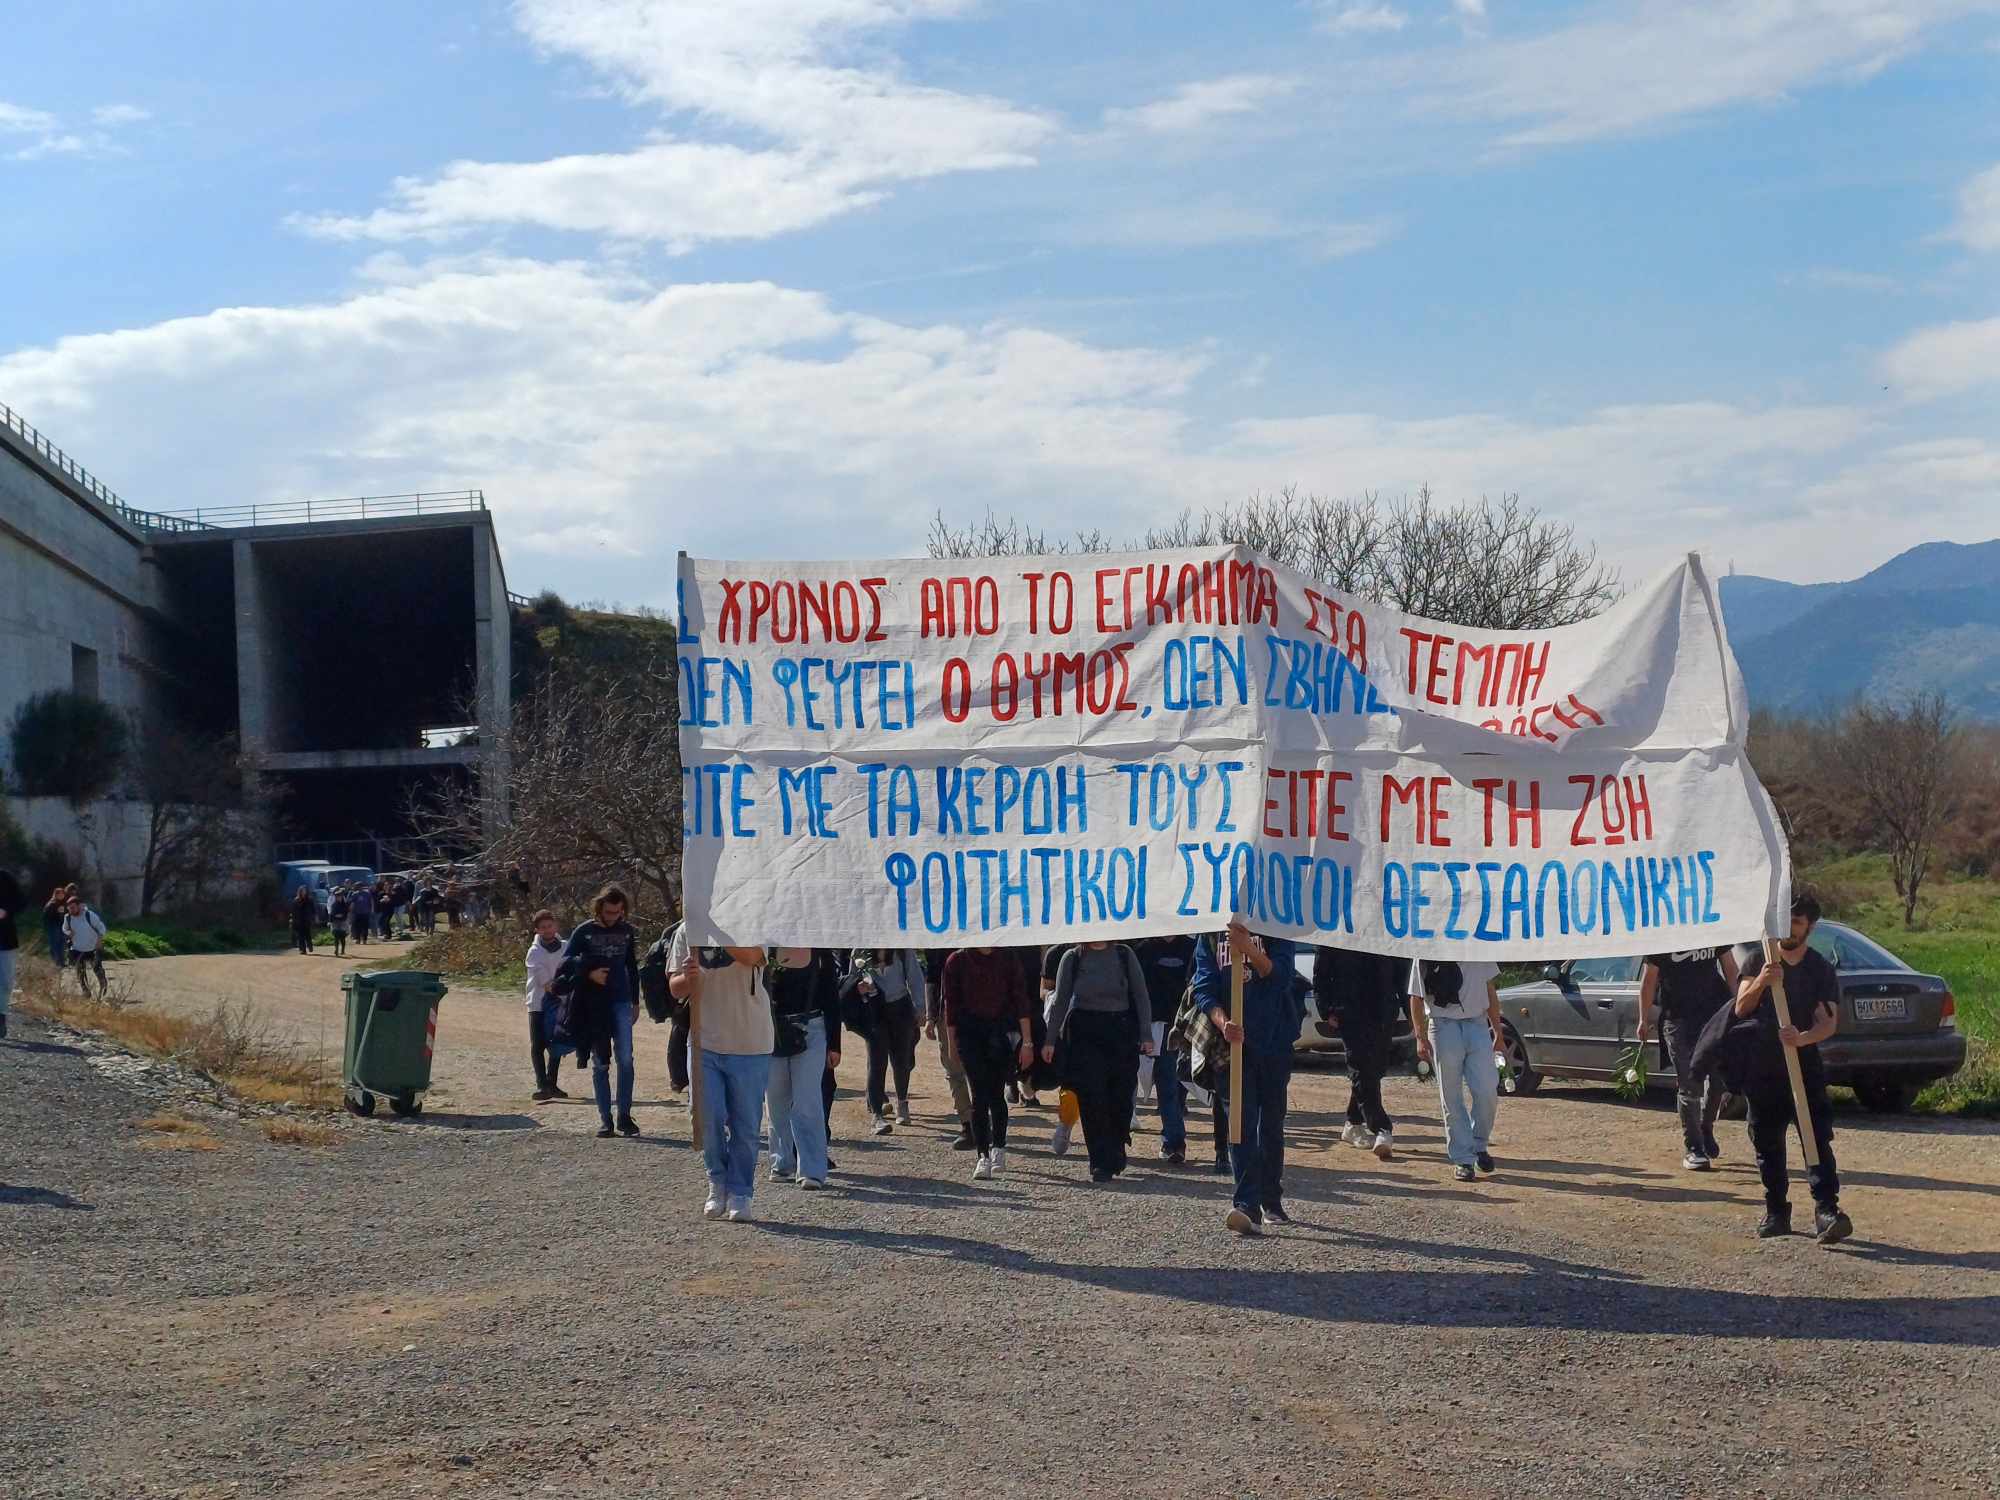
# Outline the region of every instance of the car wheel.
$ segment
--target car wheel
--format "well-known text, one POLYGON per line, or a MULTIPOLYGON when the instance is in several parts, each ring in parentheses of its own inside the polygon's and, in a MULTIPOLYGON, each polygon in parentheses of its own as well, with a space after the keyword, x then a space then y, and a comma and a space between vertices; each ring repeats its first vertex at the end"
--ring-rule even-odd
POLYGON ((1907 1109, 1915 1095, 1915 1087, 1907 1082, 1890 1078, 1864 1077, 1855 1080, 1852 1086, 1858 1099, 1871 1112, 1887 1114, 1901 1113, 1907 1109))
POLYGON ((1533 1095, 1542 1084, 1542 1076, 1533 1067, 1521 1038, 1512 1026, 1503 1023, 1503 1035, 1508 1063, 1513 1075, 1512 1092, 1518 1096, 1533 1095))

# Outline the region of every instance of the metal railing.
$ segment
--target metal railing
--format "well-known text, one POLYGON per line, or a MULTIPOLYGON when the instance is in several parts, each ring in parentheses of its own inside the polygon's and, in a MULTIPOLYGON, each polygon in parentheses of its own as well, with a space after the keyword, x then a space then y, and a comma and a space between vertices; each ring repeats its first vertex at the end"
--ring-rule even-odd
POLYGON ((50 441, 22 416, 4 403, 0 403, 0 425, 13 432, 51 467, 85 492, 125 519, 143 526, 150 514, 127 505, 115 492, 50 441))
POLYGON ((508 602, 511 608, 517 611, 524 611, 530 609, 534 602, 531 597, 511 591, 507 593, 508 602))
MULTIPOLYGON (((487 510, 482 489, 243 504, 161 513, 155 518, 196 530, 476 512, 487 510)), ((178 529, 171 526, 155 529, 178 529)))

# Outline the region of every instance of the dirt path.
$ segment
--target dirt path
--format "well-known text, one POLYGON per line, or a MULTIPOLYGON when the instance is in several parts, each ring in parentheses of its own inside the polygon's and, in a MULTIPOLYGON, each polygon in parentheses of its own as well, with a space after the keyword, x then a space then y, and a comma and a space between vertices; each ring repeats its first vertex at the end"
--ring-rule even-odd
MULTIPOLYGON (((935 1063, 920 1065, 917 1125, 868 1137, 851 1096, 837 1106, 834 1189, 817 1195, 760 1183, 754 1225, 705 1224, 685 1113, 642 1103, 640 1141, 593 1141, 589 1108, 529 1105, 519 1000, 463 989, 444 1002, 438 1092, 422 1120, 354 1123, 332 1147, 302 1150, 220 1117, 199 1149, 141 1127, 159 1105, 28 1022, 0 1050, 0 1411, 0 1468, 10 1500, 411 1497, 720 1495, 977 1496, 1560 1497, 1677 1500, 1689 1495, 1946 1497, 1991 1494, 2000 1463, 2000 1131, 1841 1116, 1839 1153, 1858 1236, 1839 1250, 1749 1237, 1757 1196, 1740 1125, 1725 1130, 1723 1171, 1681 1173, 1673 1116, 1578 1088, 1502 1103, 1496 1179, 1462 1187, 1445 1174, 1433 1098, 1412 1081, 1390 1085, 1402 1151, 1391 1164, 1334 1144, 1345 1082, 1301 1074, 1293 1092, 1286 1191, 1296 1222, 1252 1243, 1224 1234, 1222 1180, 1156 1164, 1148 1111, 1130 1180, 1094 1188, 1079 1158, 1048 1153, 1049 1115, 1019 1111, 1007 1172, 981 1184, 953 1151, 935 1063)), ((134 970, 150 1004, 203 1011, 220 998, 257 1000, 309 1039, 333 1019, 338 968, 329 958, 153 959, 134 970)), ((665 1032, 645 1028, 640 1097, 657 1099, 665 1032)))

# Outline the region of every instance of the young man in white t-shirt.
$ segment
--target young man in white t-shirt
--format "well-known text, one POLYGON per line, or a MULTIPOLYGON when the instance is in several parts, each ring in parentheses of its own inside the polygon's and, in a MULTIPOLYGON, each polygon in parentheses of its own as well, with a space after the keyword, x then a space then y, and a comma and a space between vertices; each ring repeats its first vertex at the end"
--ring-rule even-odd
POLYGON ((1411 1021, 1419 1057, 1433 1064, 1439 1089, 1448 1153, 1457 1180, 1473 1181, 1477 1173, 1491 1174, 1497 1168, 1488 1150, 1498 1099, 1498 1056, 1503 1049, 1503 1032, 1497 995, 1498 966, 1493 963, 1413 960, 1407 985, 1411 1021))

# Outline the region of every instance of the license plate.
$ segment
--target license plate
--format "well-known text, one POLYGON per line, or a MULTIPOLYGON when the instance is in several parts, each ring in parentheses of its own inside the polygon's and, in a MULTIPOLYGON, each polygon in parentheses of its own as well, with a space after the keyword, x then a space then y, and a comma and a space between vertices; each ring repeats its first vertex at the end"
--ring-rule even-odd
POLYGON ((1872 997, 1855 997, 1852 1002, 1857 1021, 1901 1021, 1907 1019, 1907 999, 1902 996, 1876 996, 1872 997))

